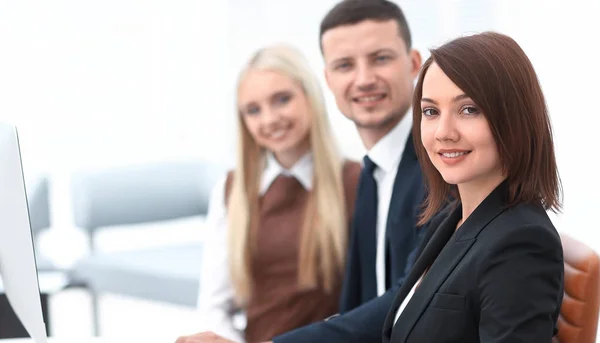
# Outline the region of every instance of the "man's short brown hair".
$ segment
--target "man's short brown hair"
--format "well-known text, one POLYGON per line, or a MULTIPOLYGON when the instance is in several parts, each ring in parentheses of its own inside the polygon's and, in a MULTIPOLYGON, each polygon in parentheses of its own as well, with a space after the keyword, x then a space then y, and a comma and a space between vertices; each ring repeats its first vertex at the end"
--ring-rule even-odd
POLYGON ((399 32, 408 50, 412 47, 411 33, 406 19, 402 11, 398 5, 386 0, 343 0, 333 7, 326 15, 321 22, 320 29, 319 43, 322 51, 322 37, 327 31, 341 26, 352 25, 368 20, 383 22, 383 21, 394 20, 398 24, 399 32))

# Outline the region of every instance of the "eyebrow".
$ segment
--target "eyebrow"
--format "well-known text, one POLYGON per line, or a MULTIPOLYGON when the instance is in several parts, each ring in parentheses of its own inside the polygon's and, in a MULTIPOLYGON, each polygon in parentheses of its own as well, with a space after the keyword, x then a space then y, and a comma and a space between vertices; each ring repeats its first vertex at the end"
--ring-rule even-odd
MULTIPOLYGON (((371 57, 378 55, 382 53, 388 53, 396 55, 397 53, 393 50, 389 48, 382 48, 375 50, 367 54, 370 58, 371 57)), ((333 60, 330 64, 333 65, 343 61, 346 61, 354 59, 354 57, 346 56, 338 58, 337 58, 333 60)))
POLYGON ((275 98, 275 97, 283 95, 288 95, 293 93, 292 89, 284 88, 282 88, 272 93, 269 97, 269 99, 275 98))
POLYGON ((380 48, 370 53, 369 56, 372 56, 377 55, 382 53, 386 53, 397 54, 393 49, 387 48, 380 48))
MULTIPOLYGON (((464 99, 468 99, 471 98, 467 95, 463 93, 452 98, 451 102, 456 102, 464 99)), ((422 98, 421 101, 424 102, 428 102, 434 104, 438 104, 435 100, 428 98, 422 98)))

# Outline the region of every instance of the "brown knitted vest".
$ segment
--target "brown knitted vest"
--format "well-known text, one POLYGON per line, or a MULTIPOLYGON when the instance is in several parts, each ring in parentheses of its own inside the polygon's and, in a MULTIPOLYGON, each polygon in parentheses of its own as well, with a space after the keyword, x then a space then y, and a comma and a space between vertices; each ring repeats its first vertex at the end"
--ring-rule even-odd
MULTIPOLYGON (((245 333, 246 343, 256 343, 270 340, 275 336, 299 327, 324 319, 338 311, 338 304, 341 288, 341 278, 338 282, 334 292, 327 294, 322 289, 300 290, 297 282, 299 247, 302 226, 309 195, 302 185, 293 177, 280 175, 274 181, 264 195, 259 198, 259 214, 256 249, 251 261, 252 285, 252 294, 246 309, 247 323, 245 333)), ((353 162, 346 162, 343 169, 343 177, 345 192, 348 228, 353 214, 357 185, 360 172, 360 164, 353 162)), ((230 172, 227 177, 225 192, 226 203, 234 174, 230 172)))

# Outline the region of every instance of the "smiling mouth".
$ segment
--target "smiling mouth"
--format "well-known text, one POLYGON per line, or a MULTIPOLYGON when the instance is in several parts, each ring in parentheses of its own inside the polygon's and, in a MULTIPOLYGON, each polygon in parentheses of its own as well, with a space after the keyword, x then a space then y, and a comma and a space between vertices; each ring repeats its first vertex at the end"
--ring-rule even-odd
POLYGON ((458 152, 443 152, 438 154, 446 158, 455 158, 463 156, 468 154, 472 152, 470 151, 462 151, 458 152))
POLYGON ((439 155, 441 155, 448 158, 454 158, 462 156, 467 154, 471 152, 469 151, 463 151, 459 152, 444 152, 439 155))
POLYGON ((286 136, 287 133, 291 130, 292 126, 290 123, 287 123, 269 131, 264 132, 263 135, 266 138, 270 140, 278 140, 286 136))
POLYGON ((387 95, 385 93, 381 93, 383 94, 379 94, 366 96, 353 97, 353 101, 360 104, 367 103, 371 103, 379 101, 384 99, 387 95))
POLYGON ((288 131, 288 129, 281 129, 276 131, 275 131, 269 134, 268 137, 271 139, 279 139, 283 137, 288 131))

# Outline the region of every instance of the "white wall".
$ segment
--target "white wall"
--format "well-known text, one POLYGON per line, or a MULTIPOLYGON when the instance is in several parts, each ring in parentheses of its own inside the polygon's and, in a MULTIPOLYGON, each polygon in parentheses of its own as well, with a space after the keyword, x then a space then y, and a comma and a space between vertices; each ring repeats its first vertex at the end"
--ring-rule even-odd
POLYGON ((597 102, 599 88, 596 84, 600 78, 600 65, 595 61, 597 56, 593 52, 597 50, 597 34, 600 30, 600 24, 596 19, 600 12, 600 0, 576 0, 567 2, 555 0, 544 2, 544 10, 540 9, 540 2, 532 1, 525 2, 509 1, 504 8, 499 7, 499 13, 502 19, 498 28, 518 39, 528 54, 539 76, 546 98, 553 124, 557 157, 564 188, 564 209, 562 214, 554 218, 558 229, 571 234, 600 251, 599 225, 595 214, 600 205, 600 183, 598 179, 597 164, 595 151, 598 140, 598 129, 600 125, 600 117, 597 102))
POLYGON ((28 163, 51 170, 120 164, 166 157, 197 155, 218 158, 222 151, 201 147, 207 141, 222 143, 226 139, 213 129, 229 123, 225 120, 232 115, 225 107, 220 79, 227 66, 224 36, 227 28, 226 6, 194 1, 92 1, 60 0, 51 2, 7 1, 0 3, 0 42, 3 52, 0 56, 0 99, 2 116, 22 125, 25 157, 28 163))
POLYGON ((60 229, 68 227, 71 219, 68 191, 69 174, 77 169, 131 164, 157 160, 196 157, 218 160, 230 155, 232 132, 230 128, 233 116, 223 83, 223 71, 227 69, 226 32, 228 25, 226 4, 221 2, 141 0, 94 1, 60 0, 47 2, 15 1, 0 1, 0 119, 14 122, 19 126, 25 173, 48 172, 53 178, 52 199, 54 223, 60 229))
MULTIPOLYGON (((54 216, 58 227, 70 222, 67 185, 69 173, 80 168, 103 167, 163 159, 202 157, 223 163, 232 162, 234 147, 233 89, 237 71, 251 52, 265 44, 283 40, 296 45, 304 51, 322 80, 322 63, 318 47, 318 24, 323 15, 336 1, 330 0, 285 1, 279 0, 178 1, 166 0, 113 0, 101 1, 59 0, 49 2, 7 0, 0 3, 0 118, 19 123, 26 172, 48 171, 53 177, 54 216)), ((594 214, 599 204, 600 184, 595 177, 596 145, 600 116, 596 102, 600 68, 592 51, 596 50, 600 2, 592 0, 551 1, 405 0, 397 2, 404 8, 412 28, 415 44, 427 58, 427 49, 459 34, 491 29, 508 33, 519 41, 534 63, 546 94, 556 134, 556 147, 565 190, 565 212, 555 219, 561 230, 571 233, 600 251, 599 226, 594 214)), ((360 158, 362 148, 352 125, 338 113, 331 95, 326 92, 330 116, 345 153, 360 158)))

